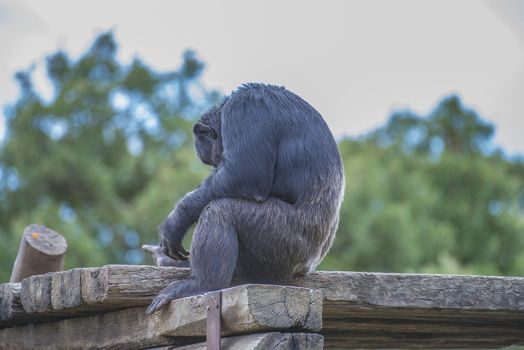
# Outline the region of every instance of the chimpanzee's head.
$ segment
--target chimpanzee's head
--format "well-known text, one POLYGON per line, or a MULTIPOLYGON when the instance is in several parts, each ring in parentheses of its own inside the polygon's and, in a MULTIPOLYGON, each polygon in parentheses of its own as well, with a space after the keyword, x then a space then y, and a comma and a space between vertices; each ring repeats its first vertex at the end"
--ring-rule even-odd
POLYGON ((217 167, 222 160, 223 148, 221 132, 221 115, 222 109, 227 100, 224 100, 222 103, 212 108, 202 116, 198 122, 193 126, 194 142, 197 154, 201 161, 205 164, 217 167))

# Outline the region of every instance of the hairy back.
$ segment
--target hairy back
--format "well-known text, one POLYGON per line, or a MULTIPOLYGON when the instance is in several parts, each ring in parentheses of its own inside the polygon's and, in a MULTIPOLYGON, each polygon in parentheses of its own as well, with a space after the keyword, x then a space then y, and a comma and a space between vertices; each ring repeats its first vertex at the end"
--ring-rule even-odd
POLYGON ((330 203, 336 203, 343 190, 343 166, 336 142, 326 123, 318 112, 310 105, 300 97, 282 88, 274 91, 263 97, 275 129, 271 131, 277 135, 276 150, 277 154, 271 195, 299 207, 322 207, 334 211, 338 211, 337 205, 331 207, 330 203))

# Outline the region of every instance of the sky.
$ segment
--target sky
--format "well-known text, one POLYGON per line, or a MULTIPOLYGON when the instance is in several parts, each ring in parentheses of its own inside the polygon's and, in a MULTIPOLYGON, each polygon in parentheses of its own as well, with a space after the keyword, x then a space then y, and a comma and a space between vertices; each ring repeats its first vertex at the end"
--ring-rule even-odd
MULTIPOLYGON (((524 155, 524 1, 515 0, 363 1, 332 0, 328 1, 293 0, 157 1, 92 0, 87 1, 43 0, 0 0, 0 106, 12 103, 19 93, 13 77, 16 71, 35 65, 34 78, 36 87, 45 96, 51 96, 51 89, 43 68, 44 57, 62 48, 76 58, 91 45, 96 35, 112 29, 119 44, 118 59, 127 64, 136 56, 158 70, 174 70, 180 65, 182 52, 190 47, 206 64, 203 80, 206 86, 228 93, 242 83, 255 81, 283 85, 304 98, 320 111, 336 136, 357 136, 383 124, 394 110, 410 109, 422 115, 429 113, 443 97, 451 93, 457 93, 467 106, 476 109, 481 116, 496 125, 495 144, 502 146, 509 155, 524 155)), ((0 114, 0 140, 4 134, 5 122, 0 114)))

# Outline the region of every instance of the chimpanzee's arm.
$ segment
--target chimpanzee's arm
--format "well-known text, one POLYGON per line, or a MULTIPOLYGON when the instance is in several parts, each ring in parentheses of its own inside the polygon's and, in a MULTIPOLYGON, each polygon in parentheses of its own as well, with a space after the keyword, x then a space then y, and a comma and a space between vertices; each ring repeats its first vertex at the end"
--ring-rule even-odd
POLYGON ((187 194, 179 201, 174 209, 162 223, 159 229, 161 238, 160 243, 163 253, 175 259, 182 260, 187 260, 188 252, 183 249, 182 242, 183 238, 186 232, 198 219, 205 206, 212 200, 209 188, 206 184, 210 178, 207 178, 202 185, 195 190, 187 194))

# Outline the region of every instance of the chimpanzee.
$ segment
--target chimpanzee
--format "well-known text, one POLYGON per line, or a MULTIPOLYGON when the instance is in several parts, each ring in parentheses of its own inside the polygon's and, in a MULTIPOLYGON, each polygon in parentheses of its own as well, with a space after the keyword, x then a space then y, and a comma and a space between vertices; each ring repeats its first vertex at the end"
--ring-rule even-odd
POLYGON ((323 118, 314 108, 298 96, 282 87, 250 82, 240 87, 221 103, 203 115, 193 128, 194 140, 197 155, 203 163, 214 166, 214 170, 197 189, 185 195, 160 226, 160 246, 163 253, 175 260, 183 261, 189 258, 182 245, 182 240, 188 228, 198 220, 191 246, 191 279, 174 282, 160 292, 146 311, 150 314, 161 308, 170 300, 228 287, 233 279, 253 283, 285 283, 295 274, 303 274, 314 270, 326 254, 332 243, 337 227, 344 186, 344 175, 342 161, 334 138, 323 118))

